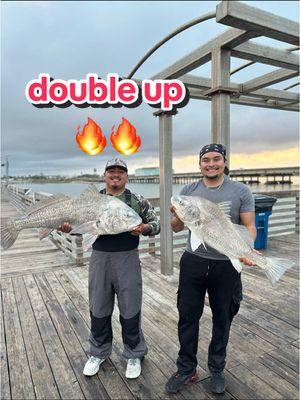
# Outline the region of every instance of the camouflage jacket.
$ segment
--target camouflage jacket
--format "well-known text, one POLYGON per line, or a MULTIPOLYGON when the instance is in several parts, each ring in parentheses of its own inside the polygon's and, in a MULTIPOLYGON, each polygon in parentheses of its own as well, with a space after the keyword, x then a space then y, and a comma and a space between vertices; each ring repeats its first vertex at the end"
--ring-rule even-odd
POLYGON ((149 201, 139 194, 132 192, 131 191, 132 199, 132 208, 139 214, 142 219, 143 223, 149 225, 151 229, 152 230, 145 235, 155 235, 159 234, 160 230, 160 224, 157 216, 153 206, 151 205, 149 201), (135 208, 135 202, 138 206, 138 209, 135 208))

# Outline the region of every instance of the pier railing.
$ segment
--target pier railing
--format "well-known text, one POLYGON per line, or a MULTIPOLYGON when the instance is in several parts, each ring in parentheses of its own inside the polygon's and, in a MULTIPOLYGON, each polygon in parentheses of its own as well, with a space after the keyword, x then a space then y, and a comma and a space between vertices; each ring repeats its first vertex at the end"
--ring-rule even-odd
MULTIPOLYGON (((259 192, 260 195, 263 194, 276 197, 277 201, 273 207, 272 214, 269 219, 269 226, 268 235, 269 237, 293 233, 299 233, 299 192, 296 190, 285 191, 263 192, 259 192)), ((88 261, 91 251, 84 252, 82 245, 82 235, 74 235, 66 234, 55 230, 49 235, 52 242, 68 256, 72 258, 78 267, 88 261)), ((52 194, 37 192, 31 193, 26 189, 22 189, 12 185, 8 185, 7 191, 12 202, 21 212, 37 201, 49 196, 52 194)), ((160 235, 153 237, 141 236, 139 250, 140 253, 148 253, 154 255, 160 251, 160 235)), ((188 231, 186 229, 178 233, 173 233, 173 248, 185 247, 188 231)), ((159 202, 159 198, 150 198, 149 200, 155 208, 158 215, 160 215, 159 202)))
MULTIPOLYGON (((83 255, 82 240, 82 235, 74 235, 66 234, 62 232, 54 230, 49 236, 50 240, 62 251, 68 256, 73 259, 78 266, 82 265, 85 259, 86 259, 90 256, 87 254, 83 255)), ((10 185, 6 188, 6 192, 9 196, 10 200, 18 210, 22 213, 28 208, 35 203, 40 200, 51 196, 51 193, 35 192, 32 193, 27 189, 18 188, 17 186, 10 185)))
MULTIPOLYGON (((293 233, 299 233, 299 192, 296 190, 285 191, 275 191, 259 192, 259 195, 265 195, 275 197, 277 200, 272 209, 272 214, 269 218, 268 237, 276 236, 293 233)), ((153 254, 156 252, 160 251, 160 240, 159 236, 152 238, 141 238, 140 247, 140 251, 144 252, 146 251, 153 254), (148 247, 151 239, 151 251, 148 247)), ((173 247, 176 248, 185 246, 188 234, 188 230, 186 229, 178 233, 173 233, 173 247)), ((159 198, 148 199, 155 208, 158 215, 160 215, 159 204, 159 198)))

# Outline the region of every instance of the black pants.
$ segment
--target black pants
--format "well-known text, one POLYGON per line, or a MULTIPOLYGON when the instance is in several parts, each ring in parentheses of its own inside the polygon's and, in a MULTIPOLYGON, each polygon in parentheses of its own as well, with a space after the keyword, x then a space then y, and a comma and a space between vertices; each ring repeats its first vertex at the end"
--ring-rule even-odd
POLYGON ((226 347, 228 342, 231 323, 234 315, 238 312, 239 306, 242 296, 242 289, 240 275, 234 268, 230 261, 211 260, 202 258, 186 251, 182 257, 180 263, 180 273, 177 303, 179 314, 178 331, 180 346, 179 356, 177 360, 177 367, 179 372, 186 374, 193 372, 197 366, 197 356, 199 327, 199 323, 203 310, 206 290, 208 292, 210 305, 212 312, 212 320, 213 324, 212 337, 208 352, 208 367, 211 372, 219 372, 224 369, 226 360, 226 347))

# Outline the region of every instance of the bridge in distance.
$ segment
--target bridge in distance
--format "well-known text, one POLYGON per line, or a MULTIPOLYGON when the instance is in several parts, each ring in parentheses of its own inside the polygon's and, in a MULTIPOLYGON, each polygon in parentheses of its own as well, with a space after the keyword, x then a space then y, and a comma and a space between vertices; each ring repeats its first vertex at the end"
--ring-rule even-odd
MULTIPOLYGON (((230 177, 241 181, 247 183, 259 183, 261 178, 266 178, 266 184, 283 183, 292 183, 292 176, 299 176, 299 167, 296 166, 294 167, 261 168, 245 169, 238 169, 230 171, 230 177)), ((199 179, 201 176, 200 172, 196 172, 182 173, 173 173, 173 183, 181 184, 193 182, 199 179)), ((145 175, 143 176, 129 175, 129 182, 134 183, 159 183, 159 175, 145 175)))

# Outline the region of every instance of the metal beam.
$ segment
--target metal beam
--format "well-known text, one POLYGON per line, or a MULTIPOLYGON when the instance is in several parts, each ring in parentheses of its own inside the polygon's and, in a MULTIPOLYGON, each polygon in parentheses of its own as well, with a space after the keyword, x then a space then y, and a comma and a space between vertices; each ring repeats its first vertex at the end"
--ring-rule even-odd
POLYGON ((230 72, 230 75, 232 75, 240 71, 245 68, 247 68, 247 67, 252 65, 255 64, 255 61, 249 61, 251 62, 247 62, 247 63, 242 65, 238 67, 237 67, 230 72))
POLYGON ((256 32, 263 36, 265 36, 294 45, 299 45, 299 26, 297 22, 288 19, 256 8, 237 1, 223 1, 216 6, 216 22, 231 26, 237 28, 256 32))
POLYGON ((298 107, 299 108, 299 101, 294 101, 296 102, 293 102, 281 105, 280 107, 283 108, 285 108, 292 105, 297 104, 298 104, 297 108, 298 107))
POLYGON ((300 83, 300 82, 297 82, 283 89, 284 90, 288 90, 299 85, 300 83))
POLYGON ((160 111, 153 114, 159 117, 159 156, 160 178, 160 220, 161 230, 160 234, 161 266, 161 273, 164 275, 173 275, 173 234, 171 228, 171 215, 169 210, 171 195, 172 197, 172 120, 173 116, 160 111))
POLYGON ((187 75, 184 75, 179 78, 178 79, 182 81, 188 88, 194 88, 206 90, 210 89, 212 86, 211 80, 210 78, 200 77, 195 75, 189 74, 185 74, 187 75))
POLYGON ((267 99, 265 100, 271 99, 279 101, 289 101, 293 102, 295 101, 299 101, 299 95, 298 93, 288 92, 283 90, 271 89, 261 89, 251 92, 247 92, 241 91, 241 94, 245 94, 250 97, 253 97, 259 99, 267 99))
POLYGON ((243 90, 244 92, 248 92, 272 85, 283 81, 294 77, 298 76, 298 71, 294 71, 283 69, 279 69, 271 72, 245 82, 242 86, 243 86, 243 90))
POLYGON ((299 57, 287 51, 284 51, 273 48, 272 47, 259 45, 249 41, 249 42, 240 45, 232 49, 232 56, 253 61, 276 66, 293 70, 298 71, 299 69, 299 57))
MULTIPOLYGON (((230 97, 230 103, 233 104, 245 105, 250 106, 257 107, 261 108, 274 109, 300 112, 298 107, 285 102, 280 102, 276 100, 270 100, 267 102, 264 100, 260 100, 252 98, 248 96, 230 97)), ((191 99, 211 101, 211 98, 203 94, 203 90, 193 88, 189 89, 191 99)))
MULTIPOLYGON (((241 65, 242 66, 237 67, 230 72, 230 75, 232 75, 240 71, 245 68, 254 64, 256 63, 254 61, 250 61, 245 64, 241 65)), ((285 51, 289 51, 290 52, 299 50, 299 46, 294 46, 292 47, 286 48, 285 51)))
POLYGON ((210 61, 212 49, 221 47, 232 48, 239 45, 252 38, 258 36, 253 32, 249 32, 242 30, 231 28, 215 38, 209 41, 184 57, 167 68, 163 70, 150 79, 167 79, 176 78, 210 61))
MULTIPOLYGON (((223 143, 226 147, 227 159, 230 160, 230 93, 222 91, 216 92, 212 95, 211 104, 211 137, 212 143, 223 143)), ((212 83, 211 88, 214 89, 220 87, 226 87, 230 85, 230 50, 226 49, 222 49, 214 49, 212 53, 212 83)))
MULTIPOLYGON (((254 91, 250 93, 243 91, 243 84, 239 84, 231 82, 229 88, 234 95, 243 95, 244 92, 248 96, 260 99, 272 99, 280 101, 299 101, 299 94, 297 93, 274 89, 262 89, 254 91)), ((212 84, 211 79, 207 78, 200 77, 190 74, 188 74, 181 77, 180 80, 189 88, 202 89, 204 92, 212 88, 212 84)))

